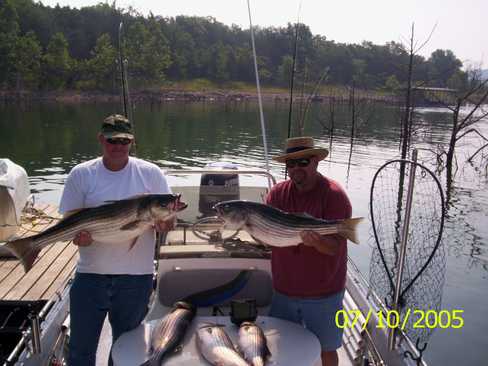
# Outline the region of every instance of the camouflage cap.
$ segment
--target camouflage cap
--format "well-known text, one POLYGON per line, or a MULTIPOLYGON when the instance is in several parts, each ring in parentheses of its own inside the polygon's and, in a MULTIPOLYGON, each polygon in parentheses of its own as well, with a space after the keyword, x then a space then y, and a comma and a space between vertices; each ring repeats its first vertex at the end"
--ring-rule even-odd
POLYGON ((131 122, 127 118, 122 115, 116 114, 111 115, 104 119, 101 129, 102 135, 106 138, 123 138, 134 139, 131 122))

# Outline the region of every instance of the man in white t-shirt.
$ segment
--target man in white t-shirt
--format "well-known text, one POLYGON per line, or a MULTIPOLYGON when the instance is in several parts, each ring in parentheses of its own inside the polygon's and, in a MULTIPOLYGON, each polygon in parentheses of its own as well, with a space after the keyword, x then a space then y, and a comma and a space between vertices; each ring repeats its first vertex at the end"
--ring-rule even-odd
MULTIPOLYGON (((71 330, 69 346, 69 366, 94 366, 99 337, 105 318, 108 314, 114 341, 123 333, 138 326, 146 314, 152 289, 152 281, 155 235, 154 230, 148 230, 141 235, 130 251, 131 241, 107 243, 100 243, 92 240, 89 232, 79 232, 72 242, 79 247, 79 259, 75 276, 70 292, 70 320, 71 330)), ((154 164, 129 156, 129 152, 134 140, 131 123, 122 115, 111 115, 104 120, 98 137, 103 153, 102 157, 79 164, 72 169, 66 181, 60 205, 60 212, 65 215, 82 208, 100 206, 108 201, 119 200, 146 193, 159 194, 172 193, 161 170, 154 164)), ((167 232, 173 228, 175 221, 163 221, 156 223, 155 228, 158 232, 167 232)))

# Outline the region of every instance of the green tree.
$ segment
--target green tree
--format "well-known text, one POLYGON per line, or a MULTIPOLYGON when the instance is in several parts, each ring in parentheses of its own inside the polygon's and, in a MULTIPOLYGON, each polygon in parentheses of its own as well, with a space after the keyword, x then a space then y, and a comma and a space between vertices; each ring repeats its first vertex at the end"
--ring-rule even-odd
POLYGON ((131 25, 127 33, 127 40, 126 44, 127 54, 129 61, 129 70, 132 75, 144 83, 158 83, 165 79, 165 72, 171 64, 170 54, 167 41, 156 19, 150 19, 148 27, 142 21, 138 21, 131 25))
POLYGON ((398 80, 395 75, 390 75, 386 80, 385 85, 385 89, 391 92, 396 92, 400 90, 401 86, 398 80))
POLYGON ((462 62, 458 59, 456 57, 451 50, 444 50, 438 49, 432 53, 428 60, 429 66, 428 72, 431 83, 435 83, 439 86, 447 86, 447 82, 462 66, 462 62))
POLYGON ((290 80, 292 73, 293 61, 293 57, 289 55, 283 55, 281 63, 278 68, 278 79, 280 84, 283 85, 287 86, 290 84, 290 80))
POLYGON ((29 88, 36 89, 38 88, 40 81, 40 71, 41 47, 34 32, 29 32, 24 36, 18 37, 17 40, 15 49, 13 53, 15 61, 14 66, 16 73, 16 83, 17 89, 29 88))
POLYGON ((63 89, 67 84, 71 75, 70 74, 73 64, 73 62, 68 51, 68 43, 63 34, 61 33, 55 33, 52 37, 47 47, 46 52, 43 56, 41 64, 43 79, 43 86, 49 89, 63 89))
POLYGON ((219 42, 214 49, 215 71, 214 73, 216 80, 225 81, 229 80, 230 75, 228 66, 229 62, 229 51, 227 47, 222 44, 222 42, 219 42))
POLYGON ((0 83, 8 83, 12 82, 12 77, 14 69, 15 57, 14 53, 18 35, 19 32, 18 17, 17 13, 11 1, 12 0, 0 0, 0 83))
POLYGON ((98 38, 95 46, 91 53, 92 57, 87 64, 88 72, 92 77, 96 87, 103 90, 109 90, 112 86, 115 70, 115 64, 117 53, 111 42, 109 34, 103 34, 98 38))

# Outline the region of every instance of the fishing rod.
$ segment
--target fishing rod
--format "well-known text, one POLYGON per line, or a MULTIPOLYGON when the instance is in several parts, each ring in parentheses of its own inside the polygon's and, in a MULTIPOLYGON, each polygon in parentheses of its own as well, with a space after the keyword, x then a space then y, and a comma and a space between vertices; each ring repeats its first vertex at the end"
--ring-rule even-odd
MULTIPOLYGON (((120 69, 121 77, 121 87, 122 99, 121 103, 123 108, 124 116, 129 120, 132 125, 133 133, 135 137, 135 122, 133 118, 128 82, 127 71, 128 61, 123 55, 123 45, 122 40, 123 24, 122 20, 119 25, 118 36, 118 53, 120 69)), ((137 155, 136 150, 136 143, 135 140, 132 147, 132 151, 135 157, 137 155)))
POLYGON ((298 22, 295 27, 295 37, 294 52, 293 57, 291 74, 290 87, 289 112, 288 110, 288 130, 287 137, 290 138, 291 136, 291 131, 292 111, 293 97, 294 83, 296 64, 297 49, 298 29, 298 22))
MULTIPOLYGON (((290 98, 289 102, 288 125, 288 129, 287 138, 291 137, 292 110, 293 100, 294 82, 296 69, 297 47, 298 43, 299 25, 300 23, 299 18, 301 7, 301 3, 300 1, 297 18, 297 22, 295 26, 295 34, 294 49, 292 65, 290 85, 290 98)), ((285 173, 285 180, 286 178, 286 171, 285 173)))
MULTIPOLYGON (((288 121, 288 125, 287 138, 291 137, 292 110, 293 100, 294 81, 295 77, 296 65, 297 52, 298 38, 299 22, 299 18, 301 7, 301 2, 300 2, 298 11, 297 20, 295 27, 295 36, 294 49, 292 65, 290 85, 290 95, 289 104, 288 121)), ((287 178, 287 170, 285 167, 285 181, 287 178)))
MULTIPOLYGON (((257 58, 252 21, 250 5, 250 0, 247 0, 249 18, 251 38, 253 54, 254 64, 258 97, 259 110, 260 114, 260 118, 262 134, 264 151, 266 168, 267 173, 270 173, 268 152, 266 134, 265 124, 263 112, 261 91, 260 86, 259 76, 257 62, 257 58)), ((271 182, 268 178, 268 185, 271 189, 271 182)))

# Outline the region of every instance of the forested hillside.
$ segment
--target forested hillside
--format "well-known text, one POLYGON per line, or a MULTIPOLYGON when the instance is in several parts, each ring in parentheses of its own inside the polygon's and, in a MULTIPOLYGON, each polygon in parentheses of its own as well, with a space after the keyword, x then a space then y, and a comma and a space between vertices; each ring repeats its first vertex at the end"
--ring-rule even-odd
MULTIPOLYGON (((144 17, 133 9, 119 9, 105 3, 80 9, 65 7, 49 7, 31 0, 0 0, 0 88, 6 90, 63 90, 67 89, 113 91, 116 84, 119 22, 123 21, 123 50, 128 59, 131 84, 139 88, 156 88, 164 85, 166 80, 178 81, 202 78, 217 82, 240 81, 252 83, 254 79, 249 30, 223 24, 213 18, 191 17, 185 16, 167 17, 163 14, 144 17)), ((360 44, 343 44, 319 35, 313 35, 305 24, 299 24, 297 67, 302 78, 315 82, 325 70, 329 70, 326 84, 349 85, 354 80, 357 86, 368 89, 395 89, 401 87, 407 76, 408 54, 400 43, 391 42, 381 46, 366 42, 360 44)), ((290 24, 286 27, 256 28, 256 44, 262 83, 273 86, 287 86, 290 78, 296 26, 290 24)), ((462 64, 450 50, 436 50, 428 59, 416 55, 414 79, 428 86, 445 87, 456 87, 466 79, 461 69, 462 64)))

